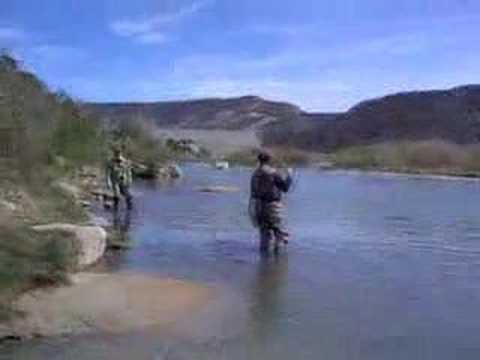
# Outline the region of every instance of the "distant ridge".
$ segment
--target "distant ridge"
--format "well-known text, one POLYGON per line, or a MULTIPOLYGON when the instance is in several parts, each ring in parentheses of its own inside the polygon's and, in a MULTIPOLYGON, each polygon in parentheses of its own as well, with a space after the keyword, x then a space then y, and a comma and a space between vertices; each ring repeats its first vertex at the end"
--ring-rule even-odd
POLYGON ((361 102, 344 113, 308 113, 291 104, 266 100, 256 96, 248 96, 224 99, 217 98, 168 102, 140 103, 118 103, 86 104, 87 108, 97 113, 105 121, 113 122, 125 120, 151 121, 161 128, 242 130, 251 129, 258 131, 265 145, 286 145, 315 150, 328 150, 347 146, 367 144, 397 140, 418 140, 438 138, 462 144, 475 143, 480 142, 480 85, 467 85, 445 90, 417 91, 399 93, 361 102))
POLYGON ((461 144, 472 144, 480 141, 480 85, 467 85, 446 90, 416 91, 399 93, 362 102, 354 106, 348 112, 336 114, 303 114, 297 125, 291 121, 270 125, 263 133, 263 139, 266 144, 273 145, 288 145, 315 150, 330 150, 349 146, 373 144, 388 141, 442 139, 461 144))
POLYGON ((241 130, 262 127, 272 122, 292 119, 298 117, 301 110, 297 107, 290 104, 265 100, 256 96, 243 96, 243 97, 223 99, 217 98, 164 102, 134 103, 94 103, 86 104, 87 108, 99 114, 104 121, 113 122, 125 120, 142 120, 155 123, 158 127, 169 128, 206 129, 241 130))

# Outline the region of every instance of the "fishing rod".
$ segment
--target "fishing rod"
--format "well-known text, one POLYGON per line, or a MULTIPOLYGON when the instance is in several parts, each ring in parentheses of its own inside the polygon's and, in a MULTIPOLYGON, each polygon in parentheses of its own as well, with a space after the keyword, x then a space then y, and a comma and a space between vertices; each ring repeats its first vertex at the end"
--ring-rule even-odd
POLYGON ((295 192, 298 186, 300 175, 300 173, 297 168, 292 169, 291 167, 292 171, 290 175, 292 179, 290 190, 288 193, 292 193, 295 192))
POLYGON ((290 177, 291 181, 290 189, 289 190, 286 194, 292 193, 296 191, 299 181, 300 174, 297 168, 293 168, 289 166, 284 162, 282 162, 280 166, 279 165, 280 170, 278 170, 283 172, 282 176, 285 177, 290 177))

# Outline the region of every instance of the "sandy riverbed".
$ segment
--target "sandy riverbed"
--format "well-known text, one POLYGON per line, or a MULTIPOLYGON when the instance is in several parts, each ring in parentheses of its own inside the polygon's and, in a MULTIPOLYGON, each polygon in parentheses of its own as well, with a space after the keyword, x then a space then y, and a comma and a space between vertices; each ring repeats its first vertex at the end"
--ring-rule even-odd
POLYGON ((18 309, 24 313, 23 317, 17 319, 0 330, 0 335, 18 336, 24 338, 35 336, 52 336, 68 334, 76 334, 97 331, 111 333, 122 333, 154 326, 158 328, 167 327, 175 322, 200 310, 213 298, 213 290, 209 287, 183 281, 159 278, 154 276, 138 274, 103 274, 81 273, 73 276, 72 286, 37 291, 24 295, 17 303, 18 309))

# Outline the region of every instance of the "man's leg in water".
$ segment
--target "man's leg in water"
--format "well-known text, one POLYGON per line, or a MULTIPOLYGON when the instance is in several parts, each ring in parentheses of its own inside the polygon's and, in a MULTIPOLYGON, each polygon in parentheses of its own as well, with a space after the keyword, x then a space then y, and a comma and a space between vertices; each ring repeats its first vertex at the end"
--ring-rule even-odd
POLYGON ((129 210, 131 210, 133 206, 133 202, 129 187, 128 186, 120 185, 120 191, 122 195, 125 199, 128 211, 129 210))
POLYGON ((260 229, 260 251, 263 252, 268 252, 269 250, 270 244, 272 237, 272 232, 270 228, 265 226, 261 226, 260 229))
POLYGON ((280 245, 281 244, 288 244, 290 236, 290 234, 283 228, 276 228, 272 231, 274 232, 275 240, 275 246, 277 249, 280 245))
POLYGON ((118 209, 120 198, 121 191, 119 185, 115 183, 112 185, 113 199, 113 210, 115 211, 119 210, 118 209))
POLYGON ((275 239, 275 247, 278 248, 282 244, 287 244, 289 240, 290 235, 288 231, 284 225, 284 208, 283 204, 279 202, 274 202, 269 209, 270 213, 270 220, 275 239))

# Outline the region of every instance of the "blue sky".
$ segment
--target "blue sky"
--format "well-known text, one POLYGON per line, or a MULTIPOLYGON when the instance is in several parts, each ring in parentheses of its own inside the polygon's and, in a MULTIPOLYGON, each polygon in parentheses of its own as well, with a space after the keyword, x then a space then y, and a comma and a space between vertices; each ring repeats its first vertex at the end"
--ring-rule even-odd
POLYGON ((77 98, 87 101, 149 101, 194 98, 237 96, 251 94, 294 103, 309 111, 339 111, 347 109, 358 101, 395 92, 419 89, 446 88, 463 84, 480 83, 480 1, 476 0, 229 0, 44 0, 3 0, 0 12, 0 47, 9 49, 23 60, 26 67, 36 72, 54 89, 64 89, 77 98))

